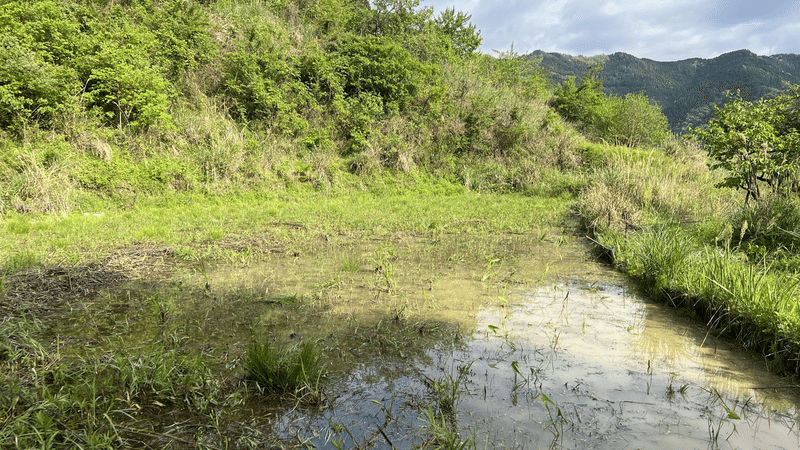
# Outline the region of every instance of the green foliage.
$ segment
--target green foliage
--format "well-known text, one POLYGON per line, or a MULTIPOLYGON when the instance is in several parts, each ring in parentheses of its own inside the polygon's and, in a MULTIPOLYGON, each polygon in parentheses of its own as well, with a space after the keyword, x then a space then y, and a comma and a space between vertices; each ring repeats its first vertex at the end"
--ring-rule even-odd
POLYGON ((765 262, 786 270, 800 270, 800 236, 797 232, 800 228, 800 204, 796 197, 768 196, 760 201, 744 205, 734 213, 730 220, 732 226, 729 242, 745 252, 753 263, 760 263, 765 262))
MULTIPOLYGON (((234 114, 244 121, 256 120, 265 122, 286 135, 293 135, 308 128, 308 121, 299 114, 303 108, 312 104, 313 100, 308 88, 300 79, 300 71, 288 53, 285 43, 285 30, 274 22, 264 21, 252 23, 244 23, 240 25, 243 29, 236 50, 226 55, 224 59, 224 73, 223 86, 233 100, 232 106, 234 114)), ((306 73, 306 79, 312 79, 313 74, 306 73)))
POLYGON ((151 65, 147 56, 125 46, 106 45, 94 58, 87 79, 84 100, 89 108, 95 108, 108 124, 122 126, 128 125, 135 130, 142 130, 160 122, 170 122, 171 118, 167 110, 169 105, 168 96, 171 86, 160 68, 151 65))
POLYGON ((625 145, 629 147, 661 145, 670 137, 669 125, 667 119, 657 105, 651 105, 647 96, 641 94, 628 94, 623 98, 615 96, 608 97, 598 108, 595 128, 602 138, 617 145, 625 145))
POLYGON ((581 79, 579 85, 575 85, 575 77, 571 76, 554 90, 550 103, 566 120, 583 124, 588 127, 594 124, 594 118, 592 113, 603 101, 602 82, 596 77, 602 69, 601 65, 592 65, 581 79))
POLYGON ((207 29, 207 15, 198 5, 184 0, 129 2, 124 7, 85 0, 73 3, 57 2, 50 0, 35 0, 30 2, 5 2, 0 8, 0 77, 4 82, 0 89, 0 125, 18 133, 30 122, 51 129, 66 115, 78 113, 82 107, 97 112, 109 125, 130 126, 137 130, 144 130, 157 123, 170 123, 168 108, 173 83, 185 70, 196 67, 214 53, 207 29))
POLYGON ((249 344, 245 362, 248 378, 256 381, 261 389, 273 392, 296 392, 303 387, 316 384, 321 374, 320 362, 313 343, 309 341, 304 343, 298 351, 276 350, 270 343, 266 342, 262 344, 253 339, 249 344))
POLYGON ((716 162, 715 167, 723 168, 730 172, 723 185, 746 190, 745 204, 751 199, 758 200, 762 197, 761 185, 766 184, 773 194, 792 192, 798 192, 798 163, 800 156, 800 84, 789 92, 773 99, 761 100, 754 104, 736 95, 722 108, 715 108, 713 118, 704 127, 694 130, 694 134, 716 162))
POLYGON ((537 63, 522 60, 513 50, 492 57, 476 54, 481 37, 468 15, 450 8, 437 17, 417 0, 349 2, 343 0, 261 1, 124 0, 112 1, 7 0, 0 5, 0 73, 10 80, 0 86, 0 126, 11 139, 9 152, 0 152, 1 210, 67 212, 94 194, 131 204, 138 194, 180 190, 252 188, 286 182, 312 183, 315 187, 328 186, 354 174, 369 182, 370 175, 432 169, 440 176, 484 189, 521 190, 540 180, 540 168, 580 158, 571 154, 571 132, 556 115, 546 119, 541 99, 550 90, 537 63), (33 157, 20 149, 38 145, 42 128, 61 144, 61 150, 44 158, 47 145, 33 157), (464 155, 470 155, 469 165, 496 168, 522 161, 516 169, 497 172, 464 168, 464 155), (482 158, 509 159, 484 164, 482 158))
MULTIPOLYGON (((23 251, 9 257, 0 268, 0 278, 8 275, 12 275, 16 273, 32 267, 38 267, 42 266, 41 257, 30 251, 23 251)), ((15 234, 26 234, 29 227, 28 223, 9 222, 6 228, 7 232, 15 234)), ((0 283, 0 288, 2 288, 2 283, 0 283)))
POLYGON ((421 62, 398 43, 390 39, 373 36, 350 36, 335 44, 334 52, 343 58, 342 68, 344 73, 344 92, 353 99, 364 93, 372 94, 381 100, 385 115, 395 114, 405 111, 416 98, 424 93, 424 85, 436 75, 437 69, 434 65, 421 62))
POLYGON ((0 127, 19 132, 30 123, 38 123, 44 127, 52 127, 60 115, 74 110, 75 106, 70 96, 79 90, 77 76, 74 69, 64 64, 74 49, 72 37, 77 31, 77 26, 70 17, 62 12, 57 3, 50 1, 41 1, 33 3, 7 2, 0 6, 0 81, 0 127))
POLYGON ((495 50, 498 57, 492 62, 495 82, 514 90, 516 94, 531 100, 538 99, 550 92, 549 76, 540 66, 541 59, 527 59, 520 56, 514 49, 513 44, 508 51, 499 52, 495 50))
POLYGON ((479 31, 474 24, 469 23, 471 15, 458 11, 453 8, 447 8, 434 21, 439 30, 448 41, 448 46, 456 55, 460 56, 470 54, 476 51, 482 42, 479 31))
POLYGON ((603 92, 602 82, 597 78, 602 66, 592 65, 581 79, 580 84, 576 87, 574 77, 570 77, 555 89, 550 103, 565 119, 580 124, 592 137, 617 145, 625 145, 631 147, 643 145, 660 145, 670 137, 669 123, 658 105, 652 105, 643 93, 626 95, 624 98, 613 95, 606 97, 603 92))

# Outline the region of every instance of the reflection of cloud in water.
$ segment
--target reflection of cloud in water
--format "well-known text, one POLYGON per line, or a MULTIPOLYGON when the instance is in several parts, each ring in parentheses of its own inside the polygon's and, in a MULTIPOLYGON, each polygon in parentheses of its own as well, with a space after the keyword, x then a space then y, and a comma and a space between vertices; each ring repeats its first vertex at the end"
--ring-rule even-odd
MULTIPOLYGON (((485 311, 478 316, 478 341, 472 344, 474 354, 461 356, 462 360, 478 359, 473 368, 486 364, 489 381, 497 392, 503 378, 515 379, 508 366, 516 359, 523 369, 540 367, 537 389, 545 393, 565 411, 574 411, 572 426, 578 440, 587 439, 595 433, 587 423, 605 424, 604 435, 636 448, 696 448, 707 438, 709 420, 728 420, 721 400, 743 417, 736 425, 739 435, 731 438, 731 445, 750 448, 757 443, 759 448, 785 448, 799 442, 795 424, 784 425, 775 421, 776 415, 795 423, 798 399, 796 392, 786 389, 779 390, 751 389, 757 387, 786 385, 785 381, 769 373, 725 342, 707 335, 698 325, 670 308, 645 302, 626 289, 623 284, 592 285, 576 282, 523 293, 524 298, 511 306, 485 311), (500 339, 510 342, 507 346, 526 349, 503 354, 495 348, 500 339), (639 441, 633 443, 631 435, 638 435, 639 441), (488 330, 490 325, 497 328, 496 334, 488 330), (590 433, 581 439, 580 432, 590 433)), ((505 409, 473 402, 470 407, 483 407, 486 415, 501 414, 513 422, 504 426, 514 428, 524 424, 505 409)), ((501 426, 500 418, 493 425, 501 426)))
POLYGON ((633 357, 643 358, 661 366, 663 369, 678 373, 688 381, 726 392, 734 398, 745 398, 756 396, 770 407, 780 411, 791 409, 797 399, 792 393, 784 390, 764 390, 765 387, 787 385, 787 381, 764 370, 763 366, 751 355, 744 353, 729 342, 713 337, 691 320, 680 316, 678 312, 654 304, 646 303, 638 328, 639 332, 632 344, 633 357))

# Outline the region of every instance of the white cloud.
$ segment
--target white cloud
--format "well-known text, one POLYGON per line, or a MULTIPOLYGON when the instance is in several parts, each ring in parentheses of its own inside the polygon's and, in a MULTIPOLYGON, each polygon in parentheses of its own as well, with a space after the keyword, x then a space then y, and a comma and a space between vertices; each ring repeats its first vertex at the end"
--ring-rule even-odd
POLYGON ((800 46, 800 2, 787 0, 672 0, 611 0, 600 2, 593 0, 523 1, 474 0, 456 5, 452 0, 423 0, 423 6, 433 6, 437 13, 450 6, 473 15, 471 21, 477 25, 483 38, 482 52, 490 53, 492 49, 508 50, 513 42, 516 51, 523 54, 538 49, 565 53, 590 55, 620 51, 657 60, 672 60, 696 57, 710 58, 726 52, 747 48, 759 54, 797 53, 800 46))

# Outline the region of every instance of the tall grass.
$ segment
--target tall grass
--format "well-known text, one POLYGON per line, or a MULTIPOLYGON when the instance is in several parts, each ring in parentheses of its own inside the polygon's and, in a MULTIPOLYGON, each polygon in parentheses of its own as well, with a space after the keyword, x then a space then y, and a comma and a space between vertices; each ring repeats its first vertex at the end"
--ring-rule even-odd
POLYGON ((608 230, 598 236, 600 241, 615 249, 616 264, 638 280, 648 296, 679 306, 690 308, 707 321, 708 325, 715 333, 729 335, 745 346, 764 353, 777 372, 800 374, 798 359, 785 356, 800 349, 800 304, 800 279, 795 275, 773 270, 769 265, 760 266, 749 261, 744 254, 730 249, 722 249, 697 241, 689 231, 674 226, 651 229, 627 234, 608 230))
POLYGON ((735 201, 735 194, 729 190, 720 190, 713 187, 720 179, 720 175, 709 170, 704 155, 689 143, 673 142, 663 149, 645 149, 604 146, 592 149, 597 165, 586 188, 582 193, 578 206, 579 213, 588 229, 612 228, 618 230, 629 230, 655 224, 672 223, 691 225, 706 220, 710 217, 726 217, 732 209, 735 201))

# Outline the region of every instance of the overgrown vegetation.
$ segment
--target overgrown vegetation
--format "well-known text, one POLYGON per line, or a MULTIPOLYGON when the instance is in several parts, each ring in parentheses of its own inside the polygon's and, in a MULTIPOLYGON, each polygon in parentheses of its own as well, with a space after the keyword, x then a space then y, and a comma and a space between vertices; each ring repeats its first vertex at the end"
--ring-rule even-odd
POLYGON ((794 356, 800 349, 800 329, 798 325, 798 275, 797 235, 791 228, 800 218, 800 204, 794 199, 770 196, 752 204, 741 205, 741 199, 732 188, 713 188, 723 184, 729 174, 709 169, 703 153, 689 139, 670 156, 657 151, 640 160, 629 153, 608 153, 608 168, 598 170, 583 195, 579 205, 580 214, 601 245, 601 254, 641 283, 648 295, 672 305, 689 308, 716 333, 732 337, 746 347, 765 355, 770 367, 778 373, 796 375, 800 369, 794 356))
POLYGON ((570 77, 555 89, 550 103, 565 119, 578 124, 586 134, 596 140, 629 147, 640 146, 656 146, 664 143, 670 136, 669 125, 659 106, 652 104, 644 94, 628 94, 624 97, 604 94, 602 83, 597 76, 603 67, 599 65, 591 65, 576 87, 575 77, 570 77))
POLYGON ((408 174, 422 170, 475 189, 524 190, 542 179, 547 168, 578 167, 582 159, 574 151, 575 133, 554 120, 540 101, 549 95, 546 75, 510 51, 492 57, 475 53, 481 36, 465 14, 448 9, 437 16, 414 0, 381 1, 372 5, 333 0, 302 2, 226 0, 205 4, 188 0, 149 0, 122 2, 40 0, 25 2, 8 0, 0 5, 4 60, 0 124, 3 130, 0 212, 54 212, 62 214, 84 209, 95 195, 129 206, 142 196, 178 191, 216 193, 306 182, 319 188, 344 187, 366 182, 386 170, 408 174), (498 176, 475 175, 488 159, 509 170, 498 176))
MULTIPOLYGON (((551 230, 575 225, 567 213, 571 204, 603 255, 641 282, 651 296, 691 308, 716 330, 764 353, 776 372, 799 375, 798 285, 800 204, 797 199, 797 91, 754 105, 735 100, 692 138, 670 139, 665 116, 643 95, 605 97, 595 73, 551 87, 537 63, 519 58, 513 48, 490 56, 477 52, 481 36, 465 14, 449 9, 436 16, 416 0, 345 1, 223 0, 212 2, 185 0, 0 0, 0 253, 0 296, 9 279, 28 270, 100 260, 120 246, 144 243, 171 247, 170 255, 185 261, 214 260, 243 265, 273 252, 295 255, 342 235, 361 240, 400 231, 427 236, 435 244, 453 230, 468 227, 489 238, 497 231, 546 235, 551 230), (447 214, 431 213, 433 203, 449 203, 447 214), (746 189, 745 205, 734 188, 746 189)), ((157 407, 181 404, 189 412, 213 416, 217 402, 239 402, 237 395, 222 396, 203 363, 169 346, 154 346, 134 354, 121 350, 67 362, 30 336, 38 332, 35 317, 4 315, 0 352, 3 423, 0 442, 13 447, 109 447, 138 438, 152 444, 167 432, 120 426, 157 407)), ((311 346, 290 355, 253 340, 246 361, 248 376, 264 390, 301 390, 318 380, 318 359, 311 346)), ((376 251, 376 297, 396 290, 393 250, 376 251)), ((442 405, 427 420, 452 447, 463 446, 442 405)), ((449 385, 433 386, 440 396, 450 388, 455 399, 459 378, 449 385)), ((475 249, 449 254, 448 261, 481 252, 475 249)), ((155 302, 162 321, 168 321, 167 307, 155 302)), ((345 265, 358 272, 358 257, 345 265)))

